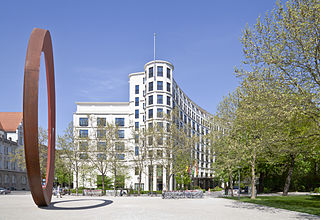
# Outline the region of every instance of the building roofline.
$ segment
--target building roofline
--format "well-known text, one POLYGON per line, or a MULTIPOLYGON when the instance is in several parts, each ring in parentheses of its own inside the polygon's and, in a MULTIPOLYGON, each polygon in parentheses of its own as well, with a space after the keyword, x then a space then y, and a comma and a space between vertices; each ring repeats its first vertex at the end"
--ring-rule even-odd
POLYGON ((154 60, 150 61, 144 65, 144 70, 146 67, 146 66, 150 64, 155 62, 156 63, 162 63, 170 65, 172 68, 172 72, 174 69, 174 65, 171 63, 167 61, 161 60, 157 60, 153 61, 154 60))
POLYGON ((143 72, 136 72, 134 73, 130 73, 128 77, 130 78, 132 76, 139 75, 143 75, 145 73, 143 72))
POLYGON ((173 82, 176 84, 186 97, 193 105, 194 103, 194 106, 198 108, 198 109, 206 114, 208 114, 208 116, 212 117, 213 115, 213 114, 204 109, 197 104, 185 93, 183 89, 181 89, 181 88, 178 84, 174 78, 173 77, 173 82))
POLYGON ((78 105, 82 105, 80 104, 85 105, 89 104, 100 105, 104 105, 108 104, 113 105, 127 105, 130 103, 128 102, 74 102, 78 105))

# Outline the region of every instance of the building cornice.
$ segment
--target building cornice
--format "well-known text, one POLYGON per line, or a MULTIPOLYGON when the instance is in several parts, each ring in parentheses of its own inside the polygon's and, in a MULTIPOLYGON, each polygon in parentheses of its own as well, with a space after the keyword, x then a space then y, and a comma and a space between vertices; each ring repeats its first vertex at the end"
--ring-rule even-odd
POLYGON ((142 75, 144 75, 144 72, 138 72, 134 73, 129 74, 128 78, 129 76, 129 78, 133 76, 142 75))
POLYGON ((129 105, 129 102, 76 102, 77 105, 129 105))
POLYGON ((166 64, 170 66, 171 66, 173 72, 174 68, 174 65, 171 63, 167 61, 161 60, 154 60, 156 61, 151 61, 147 63, 144 65, 144 70, 146 67, 147 66, 154 63, 155 62, 156 64, 163 63, 161 64, 166 64))

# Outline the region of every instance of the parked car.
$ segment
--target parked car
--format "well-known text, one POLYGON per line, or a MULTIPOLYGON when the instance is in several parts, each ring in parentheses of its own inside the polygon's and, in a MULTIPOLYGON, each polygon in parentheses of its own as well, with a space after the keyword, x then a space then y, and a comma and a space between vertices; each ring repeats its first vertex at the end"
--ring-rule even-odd
POLYGON ((0 187, 0 194, 7 194, 12 192, 8 189, 7 189, 0 187))

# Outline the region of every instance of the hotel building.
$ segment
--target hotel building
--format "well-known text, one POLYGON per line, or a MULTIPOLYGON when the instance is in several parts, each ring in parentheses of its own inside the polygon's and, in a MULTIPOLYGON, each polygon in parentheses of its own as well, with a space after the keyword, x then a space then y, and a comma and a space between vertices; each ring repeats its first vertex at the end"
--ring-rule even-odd
MULTIPOLYGON (((163 115, 169 113, 176 107, 179 114, 179 120, 178 124, 179 128, 187 129, 191 135, 198 135, 199 141, 194 147, 190 156, 193 164, 192 181, 194 186, 199 186, 207 189, 213 186, 212 154, 202 139, 204 135, 210 133, 210 120, 212 115, 200 107, 187 96, 178 85, 174 78, 174 67, 170 62, 159 60, 155 60, 145 64, 143 72, 133 73, 129 74, 129 102, 76 102, 77 108, 73 116, 74 133, 76 137, 87 137, 89 141, 96 139, 99 134, 99 122, 104 121, 111 123, 116 123, 119 127, 119 138, 124 144, 126 149, 135 152, 140 148, 135 144, 133 131, 139 129, 144 129, 148 128, 150 122, 165 122, 163 115)), ((169 186, 165 186, 166 182, 165 168, 161 173, 157 172, 157 164, 154 164, 152 168, 147 169, 147 173, 143 173, 141 180, 141 186, 142 190, 150 190, 151 183, 153 190, 160 190, 164 189, 175 190, 175 184, 174 179, 170 180, 169 186)), ((135 171, 134 165, 130 164, 131 155, 126 155, 125 151, 118 158, 129 164, 127 171, 129 176, 125 181, 125 188, 137 188, 139 181, 135 171)), ((80 186, 92 187, 96 187, 95 178, 96 172, 91 172, 90 181, 86 180, 83 184, 80 177, 80 186)))

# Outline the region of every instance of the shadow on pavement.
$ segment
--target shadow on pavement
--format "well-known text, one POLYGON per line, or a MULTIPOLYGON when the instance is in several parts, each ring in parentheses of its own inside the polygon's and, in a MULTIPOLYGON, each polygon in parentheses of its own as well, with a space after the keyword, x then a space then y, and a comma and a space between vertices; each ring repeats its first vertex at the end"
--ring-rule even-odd
POLYGON ((114 202, 110 200, 100 199, 78 199, 74 200, 69 200, 54 202, 52 202, 49 206, 45 207, 40 207, 38 208, 49 210, 81 210, 97 208, 109 205, 113 203, 114 202), (58 204, 65 203, 79 202, 83 202, 84 201, 101 201, 103 202, 95 205, 93 205, 77 206, 59 207, 55 206, 58 204))
MULTIPOLYGON (((233 204, 231 205, 225 205, 228 207, 234 208, 249 209, 253 209, 262 211, 270 213, 277 213, 281 211, 295 212, 290 210, 280 209, 278 208, 265 206, 257 204, 247 203, 243 202, 233 201, 233 204)), ((319 220, 320 218, 320 217, 315 215, 304 213, 296 212, 297 214, 296 218, 294 219, 316 220, 315 219, 319 220)))

